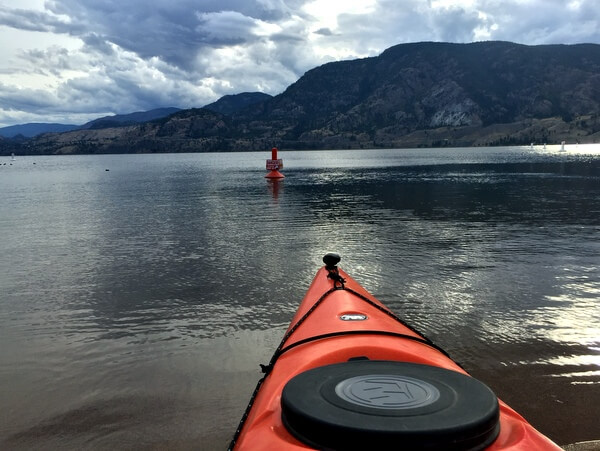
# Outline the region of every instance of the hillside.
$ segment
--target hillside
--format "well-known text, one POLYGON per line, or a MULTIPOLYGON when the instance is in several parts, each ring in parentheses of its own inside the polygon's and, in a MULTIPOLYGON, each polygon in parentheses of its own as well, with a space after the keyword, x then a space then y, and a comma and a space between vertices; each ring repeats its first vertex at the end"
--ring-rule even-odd
POLYGON ((230 150, 263 150, 272 146, 302 149, 489 145, 569 142, 597 142, 600 137, 600 44, 528 46, 504 42, 481 42, 468 44, 428 43, 403 44, 391 48, 376 57, 325 64, 309 71, 282 93, 228 114, 202 109, 185 110, 159 120, 138 125, 94 131, 88 130, 42 136, 23 144, 22 150, 34 153, 147 152, 166 152, 230 150))
POLYGON ((439 145, 436 141, 458 141, 462 145, 582 139, 599 131, 597 114, 600 110, 600 45, 576 45, 526 46, 503 42, 483 42, 469 44, 423 43, 398 45, 387 50, 375 58, 326 64, 308 72, 282 94, 245 117, 246 121, 258 119, 286 131, 281 138, 306 144, 337 147, 359 142, 376 146, 439 145), (542 118, 553 120, 541 123, 542 118))
POLYGON ((10 138, 20 135, 26 138, 34 137, 40 134, 49 132, 58 133, 73 130, 78 128, 78 125, 51 123, 28 123, 9 126, 0 128, 0 136, 10 138))
POLYGON ((93 120, 79 127, 81 129, 98 129, 131 125, 142 123, 162 118, 177 112, 181 110, 179 108, 170 107, 166 108, 160 108, 147 111, 141 111, 132 113, 107 116, 93 120))
POLYGON ((178 108, 160 108, 147 111, 143 111, 126 114, 106 116, 93 120, 82 125, 51 123, 30 123, 14 125, 0 128, 0 136, 8 138, 16 138, 21 140, 24 138, 31 138, 46 133, 61 133, 74 130, 87 129, 95 129, 115 127, 130 125, 146 122, 164 117, 181 110, 178 108))
POLYGON ((203 108, 211 110, 211 111, 226 115, 232 115, 252 105, 266 101, 272 98, 270 95, 259 92, 247 92, 234 95, 225 95, 215 102, 204 106, 203 108))

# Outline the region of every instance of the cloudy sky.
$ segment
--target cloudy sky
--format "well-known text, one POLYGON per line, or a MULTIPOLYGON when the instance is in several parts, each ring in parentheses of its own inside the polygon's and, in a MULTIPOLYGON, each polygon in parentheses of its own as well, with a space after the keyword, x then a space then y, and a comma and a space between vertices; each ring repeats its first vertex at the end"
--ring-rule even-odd
POLYGON ((329 61, 375 56, 394 44, 421 41, 468 42, 486 40, 506 40, 526 44, 600 42, 600 8, 597 0, 0 0, 0 127, 27 122, 54 122, 79 124, 104 115, 146 110, 168 106, 184 108, 203 106, 226 94, 254 91, 278 94, 308 70, 329 61))

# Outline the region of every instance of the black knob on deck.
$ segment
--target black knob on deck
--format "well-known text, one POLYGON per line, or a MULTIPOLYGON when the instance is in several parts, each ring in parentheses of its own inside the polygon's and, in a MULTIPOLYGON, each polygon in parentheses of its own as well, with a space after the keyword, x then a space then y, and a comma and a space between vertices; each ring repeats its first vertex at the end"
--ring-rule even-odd
POLYGON ((323 258, 323 262, 324 262, 327 268, 333 268, 340 262, 341 258, 338 254, 334 253, 327 253, 323 258))

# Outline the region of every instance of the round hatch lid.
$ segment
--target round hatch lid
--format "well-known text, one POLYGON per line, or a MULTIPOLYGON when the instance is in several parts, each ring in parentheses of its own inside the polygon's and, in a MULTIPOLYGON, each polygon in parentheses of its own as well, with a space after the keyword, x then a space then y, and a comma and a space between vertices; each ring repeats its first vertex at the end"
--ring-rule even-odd
POLYGON ((485 448, 495 440, 499 432, 499 409, 497 397, 487 386, 470 376, 438 367, 402 362, 361 360, 323 366, 298 374, 285 385, 281 398, 282 420, 288 430, 302 442, 319 449, 383 449, 390 448, 415 449, 478 450, 485 448))

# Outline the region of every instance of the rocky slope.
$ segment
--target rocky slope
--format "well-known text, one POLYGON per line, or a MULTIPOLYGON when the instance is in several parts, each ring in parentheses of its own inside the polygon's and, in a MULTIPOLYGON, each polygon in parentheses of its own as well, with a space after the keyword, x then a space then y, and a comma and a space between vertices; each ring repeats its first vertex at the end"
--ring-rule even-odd
POLYGON ((186 110, 156 121, 133 126, 101 130, 88 130, 41 136, 22 144, 21 152, 34 153, 146 152, 176 152, 228 150, 263 150, 273 145, 297 149, 493 145, 570 141, 595 142, 600 139, 600 44, 528 46, 504 42, 482 42, 469 44, 427 43, 403 44, 390 48, 377 57, 326 64, 309 71, 280 95, 250 104, 244 109, 225 114, 205 109, 186 110))
POLYGON ((259 92, 247 92, 234 95, 225 95, 215 102, 204 106, 203 108, 219 113, 227 115, 231 115, 252 105, 269 100, 273 96, 259 92))

